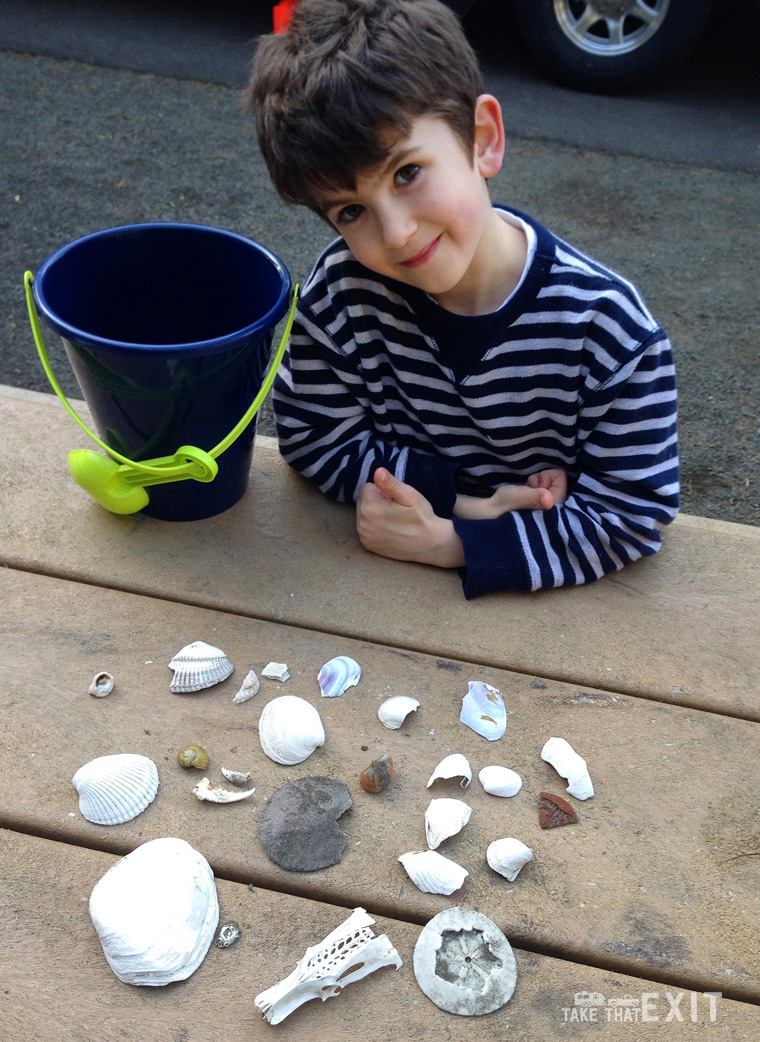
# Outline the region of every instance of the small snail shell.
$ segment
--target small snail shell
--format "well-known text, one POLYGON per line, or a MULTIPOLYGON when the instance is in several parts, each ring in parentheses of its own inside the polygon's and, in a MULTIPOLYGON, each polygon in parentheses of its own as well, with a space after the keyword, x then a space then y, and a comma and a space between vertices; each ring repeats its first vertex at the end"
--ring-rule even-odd
POLYGON ((114 678, 108 671, 102 671, 95 675, 88 689, 90 694, 98 698, 106 697, 114 689, 114 678))
POLYGON ((359 778, 361 786, 365 791, 375 793, 385 790, 390 783, 393 775, 393 763, 390 755, 386 753, 371 762, 369 766, 362 771, 359 778))
POLYGON ((183 767, 192 767, 203 770, 208 766, 208 755, 205 749, 201 746, 197 744, 191 744, 182 748, 177 755, 177 762, 183 767))

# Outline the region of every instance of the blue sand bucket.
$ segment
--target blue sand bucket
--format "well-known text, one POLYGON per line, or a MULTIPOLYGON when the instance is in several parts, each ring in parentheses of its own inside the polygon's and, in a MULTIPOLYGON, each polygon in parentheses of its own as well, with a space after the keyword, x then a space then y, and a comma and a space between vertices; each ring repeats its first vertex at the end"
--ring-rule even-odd
POLYGON ((270 385, 282 354, 293 311, 269 374, 265 378, 275 326, 289 308, 290 280, 287 270, 275 255, 257 243, 232 232, 204 226, 166 223, 124 226, 95 233, 70 243, 45 260, 34 279, 27 272, 27 297, 38 350, 55 391, 64 398, 47 363, 30 295, 30 284, 39 315, 63 339, 67 355, 102 438, 96 440, 114 459, 81 449, 69 454, 72 476, 103 505, 117 513, 141 512, 161 520, 190 521, 217 515, 235 504, 246 490, 254 442, 257 409, 270 385))

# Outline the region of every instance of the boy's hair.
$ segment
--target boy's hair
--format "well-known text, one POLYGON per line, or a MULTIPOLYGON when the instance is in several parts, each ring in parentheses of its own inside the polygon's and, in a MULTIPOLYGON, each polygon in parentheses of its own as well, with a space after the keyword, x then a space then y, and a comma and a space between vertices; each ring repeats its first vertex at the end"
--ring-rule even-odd
POLYGON ((286 33, 262 37, 257 51, 253 74, 245 95, 245 106, 255 114, 259 143, 275 188, 287 202, 303 203, 319 212, 317 197, 320 190, 355 189, 357 174, 370 170, 386 159, 395 142, 410 133, 412 120, 425 114, 443 118, 471 157, 474 140, 475 101, 484 90, 478 62, 454 13, 437 0, 301 0, 286 33))

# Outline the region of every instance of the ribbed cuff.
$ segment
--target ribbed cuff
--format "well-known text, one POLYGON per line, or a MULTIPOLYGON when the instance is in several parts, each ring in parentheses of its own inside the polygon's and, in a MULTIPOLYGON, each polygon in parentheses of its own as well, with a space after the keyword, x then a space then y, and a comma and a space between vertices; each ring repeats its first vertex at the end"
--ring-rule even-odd
POLYGON ((460 570, 464 594, 467 600, 486 594, 508 590, 528 590, 532 588, 529 570, 514 525, 507 514, 497 519, 481 520, 452 519, 456 531, 462 541, 465 558, 465 568, 460 570))

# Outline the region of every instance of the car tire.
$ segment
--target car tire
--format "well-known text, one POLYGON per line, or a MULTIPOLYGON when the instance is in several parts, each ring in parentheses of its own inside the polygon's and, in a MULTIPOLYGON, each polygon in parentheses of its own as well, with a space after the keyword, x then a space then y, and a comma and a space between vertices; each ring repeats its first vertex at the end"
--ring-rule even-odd
POLYGON ((672 69, 694 45, 706 26, 713 0, 511 0, 518 25, 527 46, 537 62, 552 79, 572 88, 595 92, 617 93, 640 85, 672 69))

